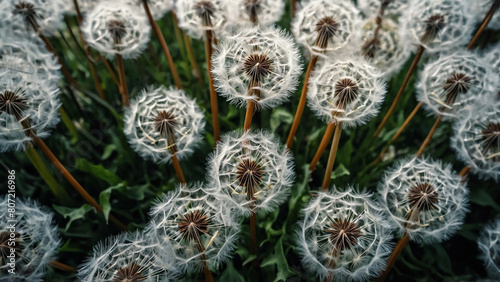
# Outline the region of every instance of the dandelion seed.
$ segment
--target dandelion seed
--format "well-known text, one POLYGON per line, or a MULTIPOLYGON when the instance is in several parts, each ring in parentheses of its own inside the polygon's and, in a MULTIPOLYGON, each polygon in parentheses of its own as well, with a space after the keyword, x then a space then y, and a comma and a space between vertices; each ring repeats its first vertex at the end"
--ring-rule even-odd
POLYGON ((385 176, 379 187, 381 205, 386 209, 389 221, 397 228, 399 234, 408 233, 411 240, 428 244, 443 241, 452 236, 460 227, 468 210, 468 191, 460 176, 452 171, 450 165, 443 165, 439 162, 425 159, 416 158, 403 161, 387 171, 385 176))
POLYGON ((185 0, 183 1, 176 1, 175 5, 175 9, 179 22, 179 27, 185 30, 190 37, 199 39, 208 31, 214 31, 216 34, 220 32, 224 29, 230 13, 227 1, 223 0, 185 0))
POLYGON ((488 274, 490 278, 496 279, 500 278, 500 260, 499 262, 500 254, 500 220, 498 218, 488 223, 488 224, 481 233, 477 243, 480 253, 480 257, 483 261, 488 274))
POLYGON ((315 274, 321 280, 328 278, 340 281, 363 281, 375 277, 385 266, 385 261, 390 253, 393 246, 391 242, 392 237, 390 226, 386 219, 382 209, 372 199, 372 194, 356 191, 351 187, 347 187, 344 191, 334 187, 330 193, 320 192, 311 199, 306 207, 302 210, 303 218, 299 223, 297 234, 298 251, 301 256, 304 267, 315 274))

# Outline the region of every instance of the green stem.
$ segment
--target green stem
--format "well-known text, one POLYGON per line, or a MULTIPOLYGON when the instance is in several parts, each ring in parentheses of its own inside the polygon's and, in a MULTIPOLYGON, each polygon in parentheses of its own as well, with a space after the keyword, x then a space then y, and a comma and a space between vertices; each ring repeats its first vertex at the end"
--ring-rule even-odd
POLYGON ((27 146, 27 149, 24 151, 40 175, 47 184, 51 190, 55 197, 66 204, 74 204, 74 202, 66 192, 59 184, 55 178, 54 178, 41 158, 35 149, 31 146, 27 146))
POLYGON ((60 115, 63 122, 73 136, 73 138, 72 142, 78 140, 78 132, 76 127, 66 112, 63 108, 64 107, 60 107, 59 110, 60 115))

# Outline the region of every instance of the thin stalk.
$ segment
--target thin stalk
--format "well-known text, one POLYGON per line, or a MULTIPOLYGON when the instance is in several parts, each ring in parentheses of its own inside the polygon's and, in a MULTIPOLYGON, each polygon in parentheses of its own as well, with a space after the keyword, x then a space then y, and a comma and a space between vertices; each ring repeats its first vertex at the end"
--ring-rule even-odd
POLYGON ((438 116, 435 122, 428 135, 424 141, 416 155, 416 157, 420 157, 423 153, 425 149, 429 143, 437 129, 442 120, 442 115, 438 115, 438 116))
MULTIPOLYGON (((85 52, 82 48, 77 39, 71 27, 71 25, 68 19, 68 17, 66 14, 64 17, 64 21, 66 25, 68 32, 69 32, 71 37, 78 49, 80 53, 84 56, 85 56, 85 52)), ((63 36, 61 36, 67 44, 70 49, 73 49, 71 45, 69 45, 69 44, 63 36)), ((61 35, 63 35, 62 32, 61 35)))
POLYGON ((494 14, 499 7, 500 6, 500 2, 499 0, 495 0, 492 5, 491 7, 485 16, 482 23, 480 27, 474 36, 471 40, 467 47, 468 50, 471 50, 479 38, 482 33, 486 28, 488 24, 492 18, 494 14))
POLYGON ((156 54, 153 46, 150 41, 149 43, 148 41, 148 51, 154 62, 154 63, 160 72, 161 70, 162 72, 162 68, 159 60, 157 55, 156 54))
MULTIPOLYGON (((120 54, 116 54, 116 58, 119 76, 120 84, 120 92, 122 96, 123 106, 127 107, 130 105, 128 93, 127 83, 126 82, 125 73, 122 56, 120 54)), ((116 48, 119 49, 119 47, 116 48)))
POLYGON ((186 47, 189 59, 192 67, 200 85, 204 84, 203 83, 203 81, 200 69, 196 61, 196 59, 194 55, 194 51, 190 39, 184 31, 182 31, 185 44, 186 44, 186 47))
POLYGON ((72 267, 58 261, 52 260, 54 261, 50 261, 49 264, 51 267, 55 268, 68 272, 72 273, 76 273, 76 269, 72 267))
POLYGON ((253 203, 251 208, 252 210, 250 214, 250 223, 251 243, 251 250, 253 255, 257 256, 258 252, 257 234, 256 229, 256 214, 254 210, 253 203))
POLYGON ((185 35, 184 31, 182 30, 178 27, 178 20, 175 12, 173 11, 171 11, 173 22, 174 27, 174 31, 179 47, 181 53, 181 57, 182 57, 184 61, 186 57, 184 46, 183 38, 183 34, 185 35))
POLYGON ((296 6, 297 0, 290 0, 290 6, 292 19, 294 17, 296 9, 296 6))
POLYGON ((395 262, 403 250, 409 242, 409 236, 407 232, 406 231, 402 238, 400 238, 400 239, 395 247, 388 260, 387 261, 386 268, 376 280, 377 281, 385 281, 390 271, 395 263, 395 262))
POLYGON ((335 127, 335 132, 332 143, 328 161, 322 186, 323 191, 328 191, 331 177, 338 147, 339 142, 342 130, 342 122, 337 122, 336 129, 335 127))
POLYGON ((312 55, 311 59, 308 66, 305 76, 304 84, 302 90, 301 96, 299 102, 295 115, 289 135, 286 144, 287 148, 290 149, 293 143, 293 140, 300 123, 301 118, 306 104, 307 98, 308 83, 309 79, 318 59, 317 55, 312 55))
POLYGON ((106 58, 99 54, 99 56, 101 60, 110 74, 113 80, 119 89, 121 86, 117 76, 110 63, 106 58))
POLYGON ((211 59, 213 50, 212 41, 213 43, 213 35, 212 31, 208 30, 207 29, 206 34, 205 48, 206 54, 207 69, 209 81, 210 96, 213 128, 214 134, 214 138, 216 142, 220 140, 219 122, 218 113, 217 93, 216 93, 214 85, 213 78, 211 71, 212 67, 211 59))
POLYGON ((77 140, 78 140, 78 132, 76 127, 66 112, 62 106, 58 109, 62 120, 65 125, 72 134, 74 139, 77 140))
POLYGON ((200 257, 203 263, 203 271, 207 282, 212 282, 214 281, 212 273, 209 268, 207 262, 207 258, 205 254, 205 249, 200 237, 197 237, 196 242, 197 240, 197 248, 200 254, 200 257))
POLYGON ((174 167, 176 174, 179 180, 182 184, 185 184, 186 182, 183 172, 182 167, 181 169, 180 163, 176 155, 174 153, 171 157, 172 163, 174 167))
POLYGON ((469 173, 471 169, 469 166, 465 166, 459 173, 459 174, 462 178, 462 182, 465 182, 469 173))
POLYGON ((164 53, 167 59, 174 81, 175 84, 178 89, 182 89, 182 85, 181 80, 176 67, 172 58, 169 51, 168 46, 161 31, 151 14, 149 6, 147 2, 147 0, 143 0, 142 2, 143 6, 153 30, 158 39, 164 53))
POLYGON ((248 100, 247 103, 247 107, 245 116, 244 127, 244 131, 246 131, 250 130, 253 116, 255 108, 255 102, 251 100, 248 100))
POLYGON ((335 130, 335 123, 331 121, 328 125, 321 142, 313 159, 310 164, 309 169, 310 171, 314 171, 323 153, 330 141, 335 130))
POLYGON ((426 48, 421 45, 420 45, 417 53, 414 59, 398 92, 389 110, 384 117, 383 120, 377 129, 372 138, 376 138, 380 133, 387 121, 394 111, 396 106, 404 91, 406 87, 422 56, 426 48))
POLYGON ((397 139, 402 133, 419 110, 421 107, 423 103, 419 102, 412 112, 405 121, 393 137, 381 152, 377 159, 371 165, 375 165, 382 160, 385 154, 388 150, 389 148, 397 139))
POLYGON ((54 178, 49 170, 35 149, 31 146, 27 146, 25 153, 40 175, 49 187, 56 198, 63 202, 67 204, 73 204, 74 202, 66 192, 59 184, 55 178, 54 178))

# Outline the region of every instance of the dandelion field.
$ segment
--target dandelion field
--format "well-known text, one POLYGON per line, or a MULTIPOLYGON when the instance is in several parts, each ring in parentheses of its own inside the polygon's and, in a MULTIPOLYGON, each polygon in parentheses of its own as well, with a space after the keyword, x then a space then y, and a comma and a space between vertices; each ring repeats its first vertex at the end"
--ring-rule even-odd
MULTIPOLYGON (((102 208, 101 213, 85 201, 35 145, 41 159, 34 161, 29 153, 2 149, 0 179, 7 183, 10 170, 15 170, 16 196, 19 202, 29 198, 37 201, 53 214, 52 224, 56 225, 60 243, 53 259, 77 270, 91 257, 93 248, 108 238, 123 232, 109 219, 111 214, 127 226, 128 231, 150 232, 151 209, 181 185, 171 161, 148 161, 133 149, 125 133, 130 113, 123 105, 120 87, 116 83, 96 50, 90 49, 104 93, 104 100, 97 93, 81 39, 76 14, 67 14, 49 40, 78 86, 61 76, 58 83, 59 99, 66 114, 43 141, 69 172, 102 208), (69 199, 57 198, 35 166, 46 166, 50 175, 69 195, 69 199)), ((238 233, 233 250, 227 250, 229 258, 217 268, 210 267, 215 281, 329 281, 303 266, 303 253, 297 243, 299 224, 309 203, 318 198, 329 159, 330 142, 313 172, 308 168, 328 126, 307 104, 288 155, 293 158, 292 181, 286 197, 277 205, 256 214, 257 256, 253 253, 249 215, 236 217, 237 227, 224 236, 222 230, 217 240, 238 233)), ((361 125, 343 127, 330 180, 330 193, 337 186, 340 192, 347 187, 371 193, 375 199, 390 170, 415 156, 435 122, 436 116, 420 109, 402 134, 390 147, 383 160, 370 166, 420 101, 416 99, 423 69, 442 55, 430 52, 420 60, 396 108, 377 138, 372 137, 389 109, 414 59, 418 44, 409 42, 407 51, 412 53, 392 75, 384 77, 386 92, 377 113, 361 125)), ((481 232, 500 212, 498 184, 494 178, 481 177, 471 172, 466 177, 468 211, 462 224, 446 239, 439 243, 410 242, 402 251, 386 281, 414 281, 473 280, 495 278, 485 267, 478 244, 481 232)), ((214 136, 204 36, 190 39, 202 77, 198 79, 190 61, 182 31, 177 29, 171 11, 156 20, 163 35, 182 82, 182 89, 189 99, 194 99, 200 111, 194 110, 204 121, 204 129, 186 129, 185 132, 202 132, 191 152, 179 160, 187 183, 194 186, 209 187, 210 176, 216 173, 208 167, 215 161, 216 140, 214 136)), ((144 90, 150 91, 161 86, 173 91, 175 80, 157 37, 151 30, 147 45, 137 58, 123 60, 130 101, 134 104, 144 90)), ((289 99, 282 99, 277 107, 258 109, 253 116, 252 132, 266 131, 275 135, 281 155, 286 154, 285 145, 293 122, 311 55, 308 49, 296 42, 300 55, 300 75, 289 99)), ((456 134, 453 120, 440 123, 422 157, 449 165, 455 176, 467 165, 461 160, 450 144, 450 139, 456 134)), ((226 95, 217 93, 219 120, 221 136, 232 132, 238 137, 243 135, 247 103, 242 101, 242 107, 226 102, 226 95)), ((497 29, 486 28, 475 44, 473 54, 478 57, 499 47, 500 36, 497 29)), ((52 266, 46 268, 42 281, 79 281, 78 272, 62 270, 52 266)), ((275 25, 291 36, 292 19, 290 1, 285 1, 283 14, 275 25)), ((191 281, 206 280, 200 264, 170 279, 191 281)), ((464 27, 472 36, 478 29, 484 15, 478 15, 472 26, 464 27)), ((494 86, 497 92, 500 86, 499 69, 491 69, 494 86)), ((8 76, 12 66, 2 62, 0 66, 0 78, 8 76)), ((442 52, 466 51, 467 40, 442 52)), ((390 249, 384 262, 401 236, 393 229, 390 249)), ((0 281, 11 281, 5 269, 0 268, 0 281)), ((0 37, 0 55, 10 39, 0 37)), ((297 2, 297 13, 307 4, 318 0, 297 2)), ((119 72, 115 58, 109 60, 117 76, 119 72)), ((0 35, 9 34, 1 32, 9 25, 0 19, 0 35)), ((378 276, 372 274, 355 280, 372 280, 378 276)), ((238 139, 237 145, 244 146, 251 141, 238 139)), ((113 275, 101 281, 120 281, 113 275)), ((349 59, 360 54, 340 53, 349 59)), ((500 149, 497 136, 492 151, 500 149)), ((255 141, 256 152, 265 141, 255 141)), ((224 36, 216 35, 220 44, 225 44, 224 36)), ((346 48, 360 49, 358 42, 346 48)), ((0 113, 3 123, 7 111, 0 113)), ((215 206, 230 206, 228 201, 215 206)), ((376 201, 375 210, 383 205, 376 201)), ((436 2, 467 2, 437 0, 436 2)), ((366 18, 360 10, 358 17, 366 18)), ((181 227, 177 222, 173 228, 181 227)))

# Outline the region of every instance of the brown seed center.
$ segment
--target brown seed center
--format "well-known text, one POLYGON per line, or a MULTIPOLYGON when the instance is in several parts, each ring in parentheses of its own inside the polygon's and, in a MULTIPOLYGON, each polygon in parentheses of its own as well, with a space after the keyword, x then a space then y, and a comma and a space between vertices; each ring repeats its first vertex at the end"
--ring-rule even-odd
POLYGON ((439 31, 442 30, 445 26, 445 17, 440 14, 436 14, 431 16, 423 22, 426 24, 425 28, 425 32, 422 38, 422 42, 427 43, 435 38, 439 31))
POLYGON ((199 210, 195 210, 197 211, 190 212, 183 215, 177 222, 179 230, 181 233, 184 240, 189 241, 194 241, 199 239, 203 234, 207 234, 210 221, 209 220, 204 212, 199 210))
POLYGON ((361 231, 357 224, 348 219, 343 220, 341 219, 336 219, 330 223, 330 227, 326 230, 330 235, 330 239, 335 248, 339 251, 352 248, 354 246, 358 243, 358 239, 361 235, 361 231))
POLYGON ((238 182, 240 186, 246 188, 247 192, 247 198, 252 199, 260 186, 263 176, 264 172, 261 165, 252 160, 246 159, 238 164, 236 174, 238 182))
POLYGON ((433 186, 427 183, 422 183, 410 189, 410 191, 408 195, 408 199, 410 204, 410 208, 414 210, 421 211, 428 211, 436 208, 439 201, 439 196, 437 192, 433 186))
POLYGON ((8 257, 11 253, 11 248, 15 250, 14 251, 16 255, 16 257, 20 257, 21 251, 22 251, 22 247, 20 244, 20 237, 21 237, 20 233, 15 232, 13 236, 15 237, 11 237, 11 232, 1 232, 0 235, 0 262, 4 262, 5 263, 7 261, 8 257), (9 242, 14 242, 14 245, 9 245, 9 242), (11 239, 10 241, 8 240, 11 239))
POLYGON ((114 39, 116 44, 117 43, 120 42, 120 41, 126 34, 127 33, 126 28, 124 22, 123 22, 119 20, 111 20, 107 22, 107 27, 109 32, 110 32, 114 39))
POLYGON ((10 115, 12 115, 19 119, 22 117, 22 112, 28 109, 27 100, 22 98, 18 95, 19 91, 14 92, 10 91, 5 91, 4 93, 0 93, 0 113, 4 112, 10 115))
POLYGON ((448 78, 443 86, 444 92, 445 90, 446 98, 445 102, 448 106, 454 103, 459 94, 464 94, 468 92, 471 86, 471 78, 463 73, 454 73, 448 78))
POLYGON ((142 274, 140 270, 142 268, 137 264, 133 263, 125 267, 118 269, 118 270, 113 279, 113 282, 133 282, 142 281, 146 279, 146 277, 142 274))
POLYGON ((196 13, 202 20, 204 26, 213 26, 212 19, 214 16, 216 9, 212 2, 208 1, 199 1, 194 7, 196 11, 196 13))
POLYGON ((272 71, 271 67, 272 61, 264 54, 250 54, 244 62, 243 65, 243 70, 250 78, 251 83, 255 85, 260 83, 261 79, 269 75, 272 71))
POLYGON ((316 25, 316 31, 318 34, 318 38, 315 44, 315 46, 320 47, 318 48, 325 49, 327 46, 329 41, 334 37, 337 32, 339 28, 339 23, 332 18, 334 17, 328 16, 330 17, 325 17, 319 20, 316 25))
POLYGON ((38 29, 38 25, 36 20, 37 14, 34 5, 30 3, 22 1, 21 1, 14 5, 14 9, 11 13, 15 15, 20 15, 23 19, 25 23, 26 28, 31 28, 36 31, 38 29))
POLYGON ((343 109, 358 97, 358 92, 359 88, 356 83, 352 80, 348 78, 344 78, 339 80, 335 85, 334 105, 338 108, 343 109))

